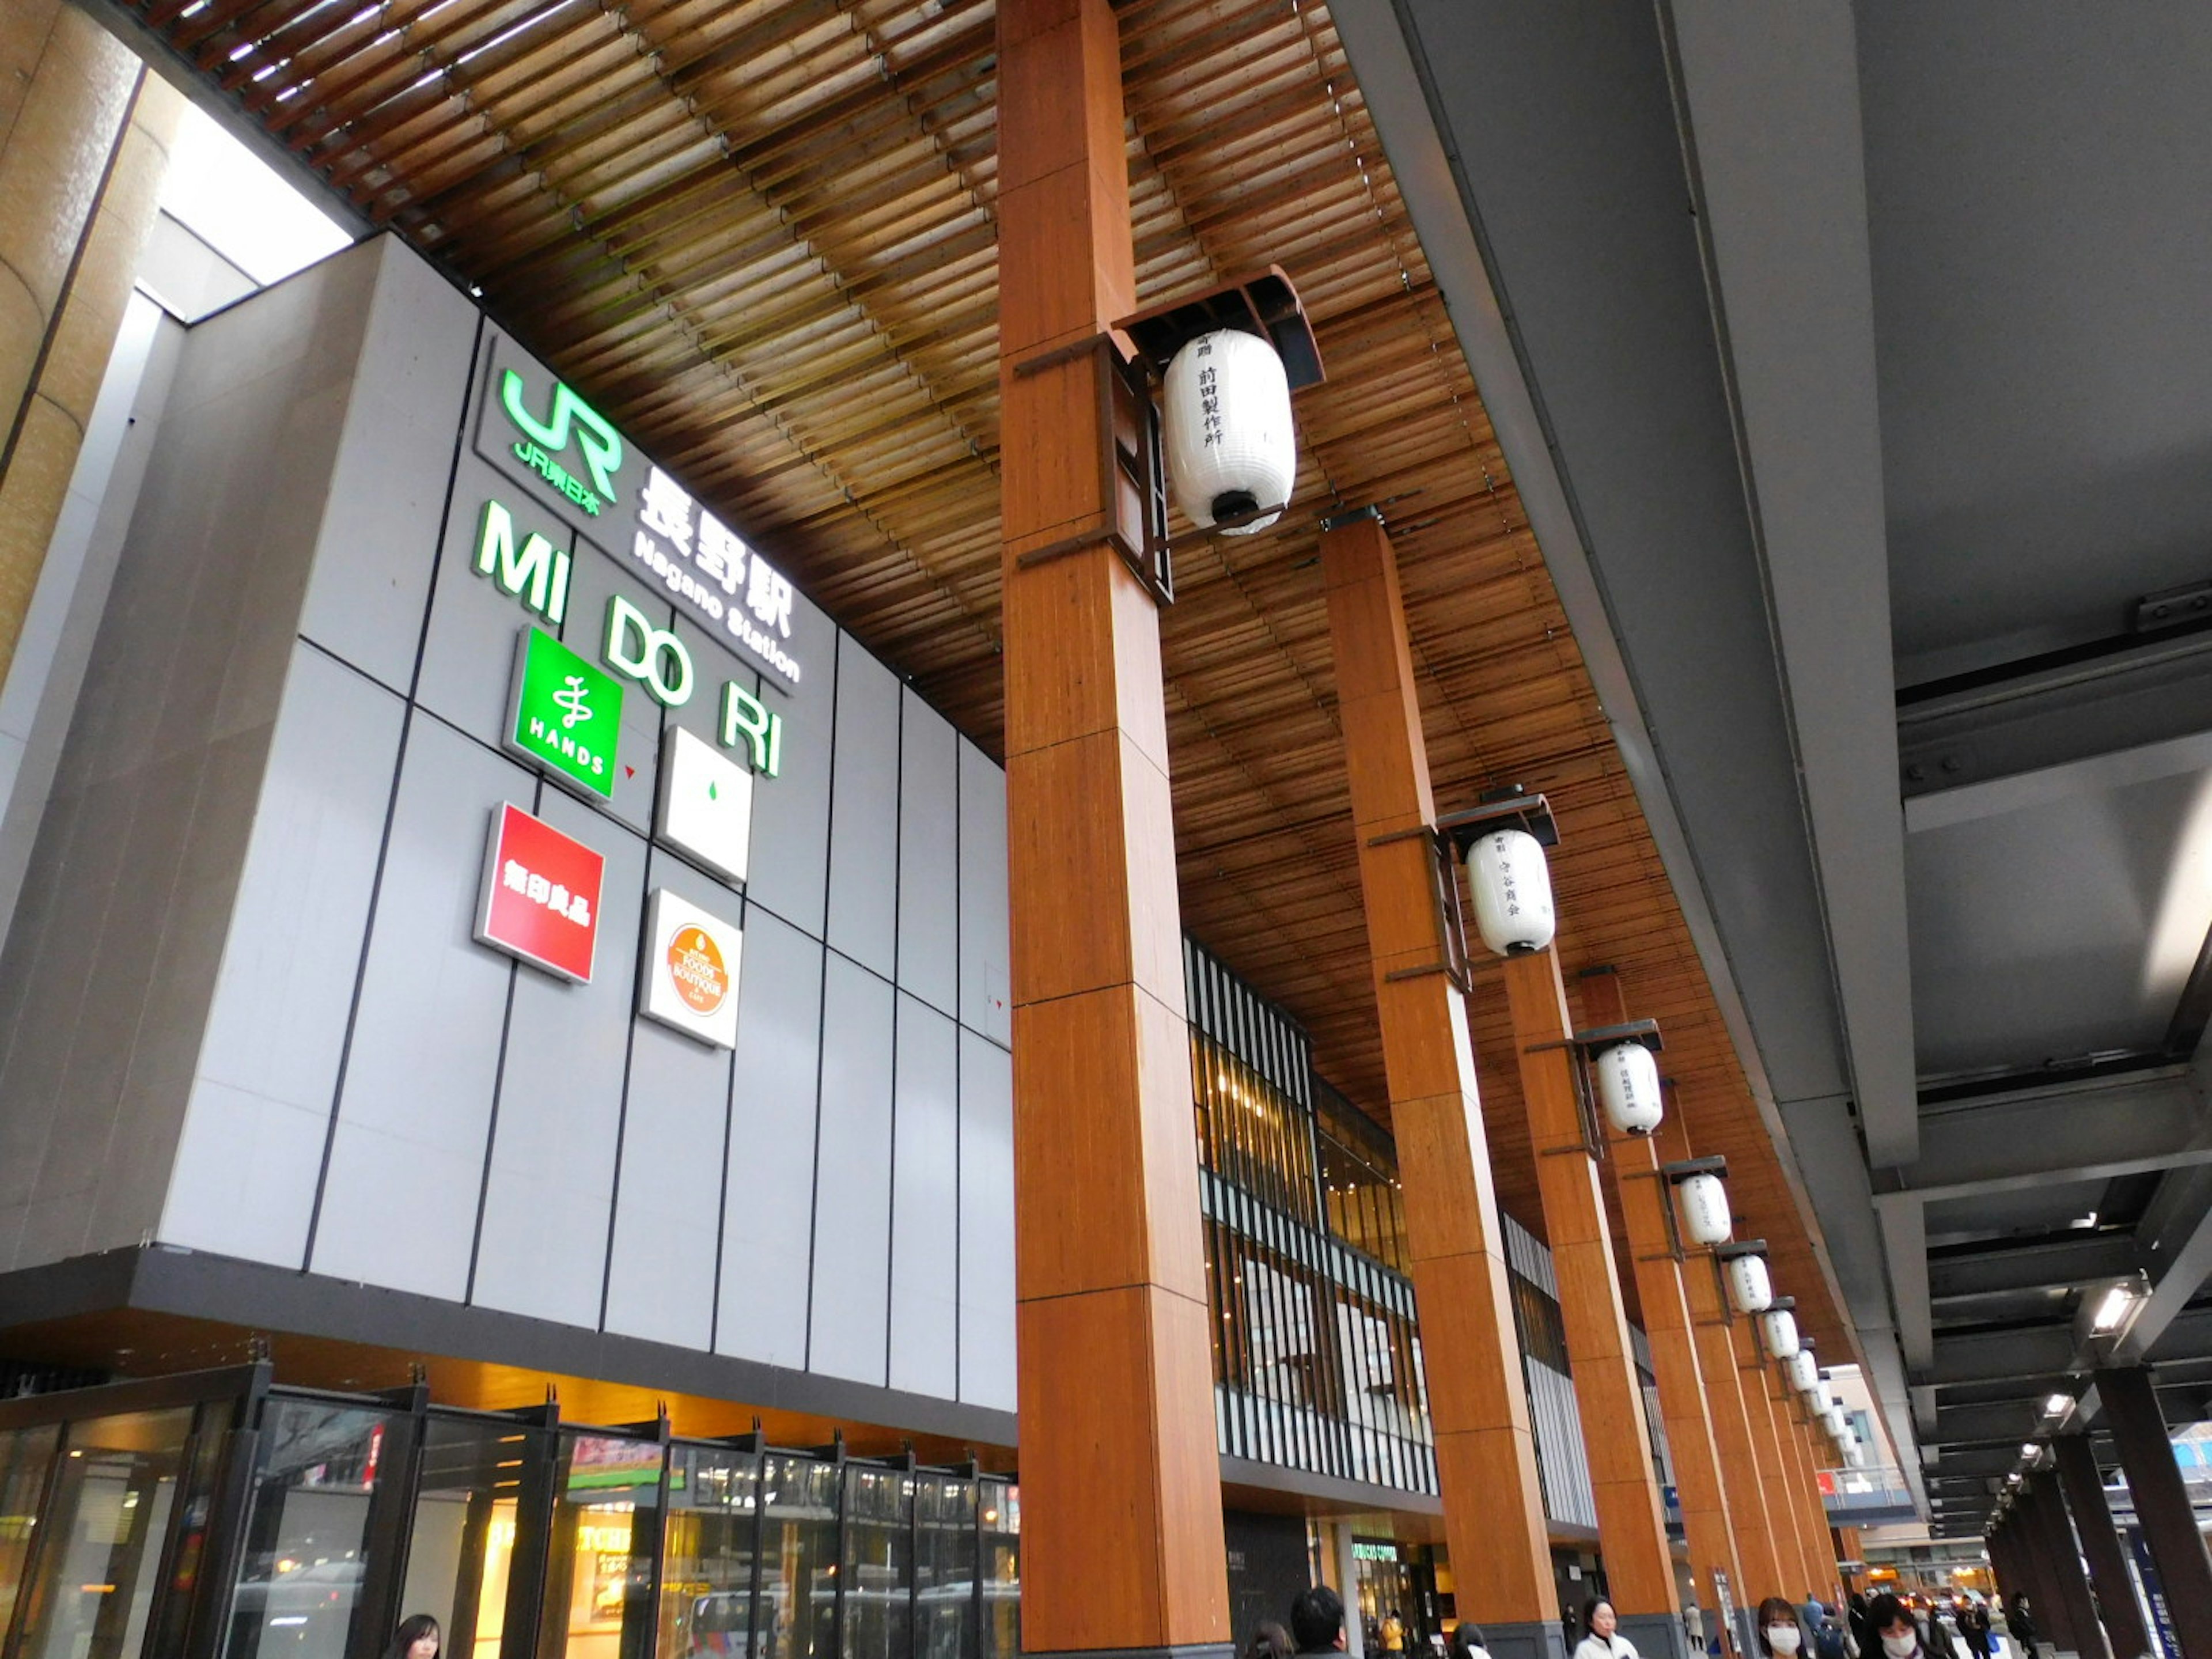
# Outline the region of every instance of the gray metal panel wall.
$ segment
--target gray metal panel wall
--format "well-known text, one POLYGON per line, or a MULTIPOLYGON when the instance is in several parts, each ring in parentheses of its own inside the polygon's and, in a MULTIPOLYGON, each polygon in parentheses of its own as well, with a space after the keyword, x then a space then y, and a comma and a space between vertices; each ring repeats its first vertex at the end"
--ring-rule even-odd
POLYGON ((848 639, 841 639, 836 704, 836 753, 831 799, 827 943, 887 979, 896 971, 896 949, 900 757, 900 690, 896 677, 848 639))
POLYGON ((959 836, 957 807, 958 759, 952 726, 908 690, 902 690, 896 974, 900 986, 943 1012, 952 1013, 957 1007, 959 836))
POLYGON ((823 949, 817 941, 752 904, 748 906, 727 1174, 717 1340, 718 1352, 797 1368, 805 1364, 812 1239, 817 1087, 821 1059, 821 1002, 823 949))
POLYGON ((964 738, 959 743, 959 887, 960 968, 959 1017, 962 1024, 1003 1046, 1011 1046, 1010 957, 1005 775, 1003 769, 964 738))
POLYGON ((832 951, 827 957, 823 990, 823 1033, 815 1187, 813 1289, 810 1327, 809 1370, 880 1384, 887 1376, 891 1111, 893 1057, 893 994, 889 983, 832 951))
POLYGON ((560 500, 483 456, 460 404, 474 312, 388 240, 250 300, 194 331, 148 477, 158 514, 134 538, 143 569, 104 620, 128 668, 87 698, 71 738, 74 771, 40 835, 49 882, 14 932, 0 1005, 0 1251, 35 1204, 69 1224, 38 1247, 51 1259, 89 1237, 82 1181, 41 1182, 55 1101, 124 1098, 92 1073, 129 1066, 137 1096, 63 1151, 137 1197, 100 1222, 120 1244, 144 1234, 218 1253, 927 1394, 1012 1406, 1013 1301, 1003 774, 807 602, 794 606, 793 645, 807 678, 788 696, 687 622, 677 622, 702 682, 690 703, 668 714, 626 682, 620 778, 611 805, 570 796, 500 750, 515 639, 532 617, 472 562, 487 498, 574 552, 565 641, 597 659, 611 593, 669 623, 667 597, 584 537, 560 500), (751 884, 742 889, 648 842, 661 735, 670 724, 714 733, 724 678, 759 692, 787 720, 781 776, 755 781, 751 884), (606 856, 592 983, 562 982, 474 942, 487 829, 501 800, 526 807, 606 856), (635 1017, 642 905, 664 884, 744 927, 734 1054, 635 1017), (135 958, 99 945, 118 929, 165 941, 135 994, 160 991, 161 1055, 131 1052, 92 977, 135 958), (124 894, 113 928, 85 927, 114 890, 124 894), (426 386, 426 352, 447 357, 451 380, 426 386))
POLYGON ((961 1399, 1010 1410, 1015 1408, 1015 1301, 1012 1196, 1013 1174, 1011 1055, 1007 1051, 964 1027, 960 1035, 960 1091, 961 1238, 959 1261, 961 1399))
POLYGON ((329 972, 331 941, 357 941, 365 929, 404 713, 401 697, 304 641, 297 645, 238 895, 241 914, 294 912, 295 927, 234 932, 210 1017, 159 1236, 168 1243, 260 1261, 296 1261, 304 1255, 351 1000, 351 974, 329 972))
POLYGON ((287 669, 301 596, 320 523, 378 262, 360 254, 335 260, 210 323, 183 349, 26 876, 24 902, 0 959, 0 1267, 20 1267, 136 1242, 159 1224, 287 669))
POLYGON ((890 1383, 899 1389, 950 1398, 957 1393, 959 1203, 960 1198, 958 1034, 953 1021, 902 992, 897 1000, 892 1207, 890 1383))

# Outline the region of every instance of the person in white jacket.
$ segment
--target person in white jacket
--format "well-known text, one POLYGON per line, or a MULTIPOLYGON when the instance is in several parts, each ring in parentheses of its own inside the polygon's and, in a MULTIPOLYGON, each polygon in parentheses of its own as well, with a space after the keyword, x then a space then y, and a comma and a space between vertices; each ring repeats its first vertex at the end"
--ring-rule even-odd
POLYGON ((1617 1617, 1613 1605, 1606 1598, 1592 1598, 1584 1607, 1582 1621, 1583 1635, 1576 1648, 1571 1659, 1641 1659, 1633 1644, 1617 1632, 1617 1617))

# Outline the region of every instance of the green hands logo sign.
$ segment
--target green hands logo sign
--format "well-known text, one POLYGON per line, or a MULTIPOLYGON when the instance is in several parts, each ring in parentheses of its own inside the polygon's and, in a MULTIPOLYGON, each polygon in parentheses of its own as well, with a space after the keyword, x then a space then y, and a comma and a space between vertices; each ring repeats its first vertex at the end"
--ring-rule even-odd
POLYGON ((613 478, 623 465, 624 448, 620 433, 564 383, 555 380, 549 417, 541 422, 526 404, 522 376, 509 368, 501 374, 501 401, 507 416, 526 436, 513 446, 514 455, 562 494, 595 518, 617 498, 613 478), (560 462, 573 441, 580 455, 582 468, 589 476, 588 484, 571 472, 560 462))

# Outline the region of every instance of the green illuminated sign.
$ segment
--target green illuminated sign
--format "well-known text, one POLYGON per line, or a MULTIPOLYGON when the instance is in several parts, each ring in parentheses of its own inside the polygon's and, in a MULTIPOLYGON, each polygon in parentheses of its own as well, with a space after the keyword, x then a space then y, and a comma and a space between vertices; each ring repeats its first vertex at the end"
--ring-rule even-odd
POLYGON ((549 771, 601 798, 611 799, 623 696, 619 683, 547 633, 526 626, 517 647, 514 714, 506 736, 507 746, 549 771))
POLYGON ((515 457, 572 501, 596 518, 617 497, 612 478, 623 462, 623 442, 617 430, 563 383, 556 380, 549 417, 541 422, 526 405, 524 383, 519 372, 508 368, 501 376, 501 402, 508 417, 526 437, 512 447, 515 457), (573 441, 590 479, 589 485, 572 474, 561 462, 573 441))
POLYGON ((500 502, 488 500, 483 512, 475 566, 478 573, 492 578, 501 589, 557 628, 566 616, 572 557, 534 530, 526 533, 518 545, 514 517, 500 502))

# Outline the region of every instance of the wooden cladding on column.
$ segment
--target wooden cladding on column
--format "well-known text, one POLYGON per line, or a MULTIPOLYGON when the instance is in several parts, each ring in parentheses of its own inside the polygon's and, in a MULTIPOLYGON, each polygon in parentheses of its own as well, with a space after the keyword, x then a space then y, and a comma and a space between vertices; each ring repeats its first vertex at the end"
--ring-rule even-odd
POLYGON ((1419 836, 1380 841, 1432 819, 1428 774, 1395 563, 1380 522, 1362 519, 1325 532, 1321 545, 1365 915, 1394 1128, 1400 1158, 1409 1265, 1420 1319, 1445 1527, 1462 1615, 1484 1624, 1550 1621, 1557 1613, 1547 1532, 1464 1004, 1439 963, 1427 847, 1419 836))
POLYGON ((1103 542, 1039 564, 1021 558, 1104 521, 1096 354, 1035 362, 1134 308, 1116 22, 1106 0, 1004 0, 998 9, 1002 550, 1013 1023, 1018 1375, 1024 1510, 1024 1644, 1030 1652, 1216 1644, 1229 1638, 1208 1310, 1200 1224, 1157 610, 1148 594, 1103 542))
POLYGON ((1568 1043, 1572 1030, 1555 952, 1548 949, 1507 958, 1504 976, 1543 1207, 1596 1510, 1609 1595, 1619 1613, 1629 1614, 1677 1614, 1680 1608, 1648 1428, 1595 1161, 1587 1150, 1574 1070, 1582 1061, 1568 1043))

